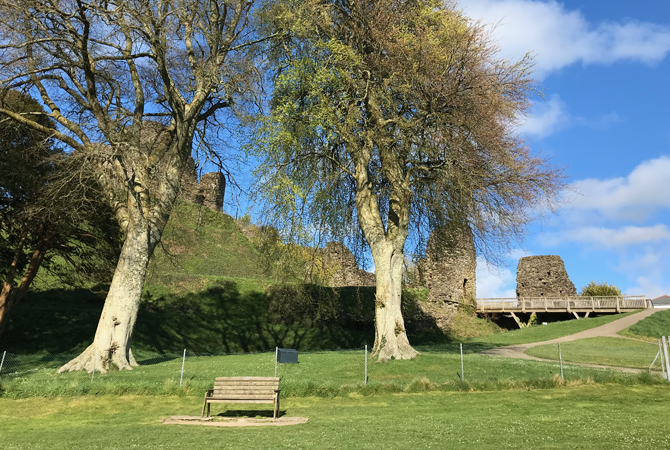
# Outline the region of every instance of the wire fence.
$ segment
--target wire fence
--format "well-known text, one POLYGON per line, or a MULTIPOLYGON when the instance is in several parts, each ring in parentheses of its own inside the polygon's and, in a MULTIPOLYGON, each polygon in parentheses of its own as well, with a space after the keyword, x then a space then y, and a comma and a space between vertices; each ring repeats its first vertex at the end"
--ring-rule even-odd
POLYGON ((135 358, 139 366, 132 370, 100 372, 99 368, 92 373, 83 372, 57 373, 58 369, 76 356, 60 354, 22 355, 2 352, 0 364, 0 388, 5 395, 17 397, 36 395, 73 395, 91 393, 116 393, 200 395, 212 385, 214 378, 226 376, 279 376, 282 380, 282 395, 329 395, 347 391, 385 389, 400 391, 434 388, 484 388, 499 384, 543 386, 562 380, 607 381, 638 377, 641 373, 668 378, 667 340, 664 354, 663 344, 614 338, 595 338, 558 344, 491 348, 471 343, 418 347, 420 354, 416 359, 381 362, 373 360, 367 347, 348 350, 312 352, 298 352, 298 364, 283 364, 277 361, 277 351, 246 354, 200 354, 186 350, 176 353, 162 354, 138 351, 135 358))

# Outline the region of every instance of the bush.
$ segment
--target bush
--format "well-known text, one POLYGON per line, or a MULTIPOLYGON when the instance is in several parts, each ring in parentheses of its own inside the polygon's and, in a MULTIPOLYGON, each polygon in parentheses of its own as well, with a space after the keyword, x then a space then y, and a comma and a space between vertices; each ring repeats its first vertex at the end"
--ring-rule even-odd
POLYGON ((622 295, 621 290, 617 286, 603 282, 598 282, 592 281, 582 288, 580 295, 583 296, 593 297, 600 296, 618 296, 622 295))

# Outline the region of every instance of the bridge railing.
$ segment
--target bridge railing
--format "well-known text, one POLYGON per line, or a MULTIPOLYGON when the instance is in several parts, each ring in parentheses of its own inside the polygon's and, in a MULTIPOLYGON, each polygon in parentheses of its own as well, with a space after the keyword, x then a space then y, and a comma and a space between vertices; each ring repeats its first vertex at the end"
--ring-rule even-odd
POLYGON ((543 311, 551 312, 564 311, 570 312, 574 310, 584 311, 613 310, 615 311, 637 309, 644 309, 648 307, 648 303, 645 296, 624 296, 590 297, 575 296, 573 297, 534 297, 512 298, 491 298, 477 299, 477 307, 478 311, 483 312, 489 311, 493 312, 518 311, 524 312, 543 311))

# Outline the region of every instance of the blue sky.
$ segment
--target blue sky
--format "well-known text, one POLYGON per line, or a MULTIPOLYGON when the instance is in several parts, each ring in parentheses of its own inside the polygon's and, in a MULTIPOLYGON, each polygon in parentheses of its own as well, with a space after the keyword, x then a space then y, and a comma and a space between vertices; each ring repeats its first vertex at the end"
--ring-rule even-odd
POLYGON ((463 0, 459 4, 470 17, 495 26, 491 29, 503 55, 518 59, 530 50, 535 56, 536 77, 540 82, 545 99, 535 98, 532 113, 519 128, 534 152, 543 152, 555 165, 565 167, 569 187, 563 195, 564 202, 558 210, 532 226, 523 245, 512 251, 504 267, 491 267, 482 260, 478 263, 477 297, 513 297, 516 285, 516 267, 519 256, 557 254, 563 258, 569 275, 578 289, 592 280, 617 284, 627 295, 643 294, 653 298, 670 292, 670 180, 670 2, 663 0, 640 0, 635 2, 618 0, 599 1, 463 0))
MULTIPOLYGON (((535 97, 531 114, 519 127, 534 152, 542 152, 553 164, 565 168, 568 186, 562 197, 564 201, 555 213, 537 212, 544 218, 531 226, 526 240, 509 254, 506 265, 495 268, 482 259, 478 260, 477 297, 515 297, 517 262, 521 256, 554 254, 560 255, 577 290, 592 280, 613 283, 630 295, 646 295, 651 298, 670 293, 670 143, 670 0, 583 0, 579 1, 503 0, 462 0, 457 3, 469 17, 490 25, 493 38, 498 42, 502 56, 517 60, 530 51, 535 57, 535 74, 545 98, 535 97)), ((249 206, 245 195, 226 198, 226 210, 233 215, 242 215, 249 206)))

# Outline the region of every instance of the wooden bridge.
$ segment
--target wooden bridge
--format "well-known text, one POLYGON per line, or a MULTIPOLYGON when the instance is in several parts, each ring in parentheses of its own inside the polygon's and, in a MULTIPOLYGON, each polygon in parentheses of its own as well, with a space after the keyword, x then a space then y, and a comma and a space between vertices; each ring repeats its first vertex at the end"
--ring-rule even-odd
POLYGON ((511 313, 514 317, 514 313, 572 313, 579 319, 578 313, 585 313, 585 318, 591 313, 619 313, 653 307, 645 296, 623 296, 601 297, 588 297, 577 296, 573 297, 534 297, 512 298, 493 298, 477 299, 477 313, 511 313))

